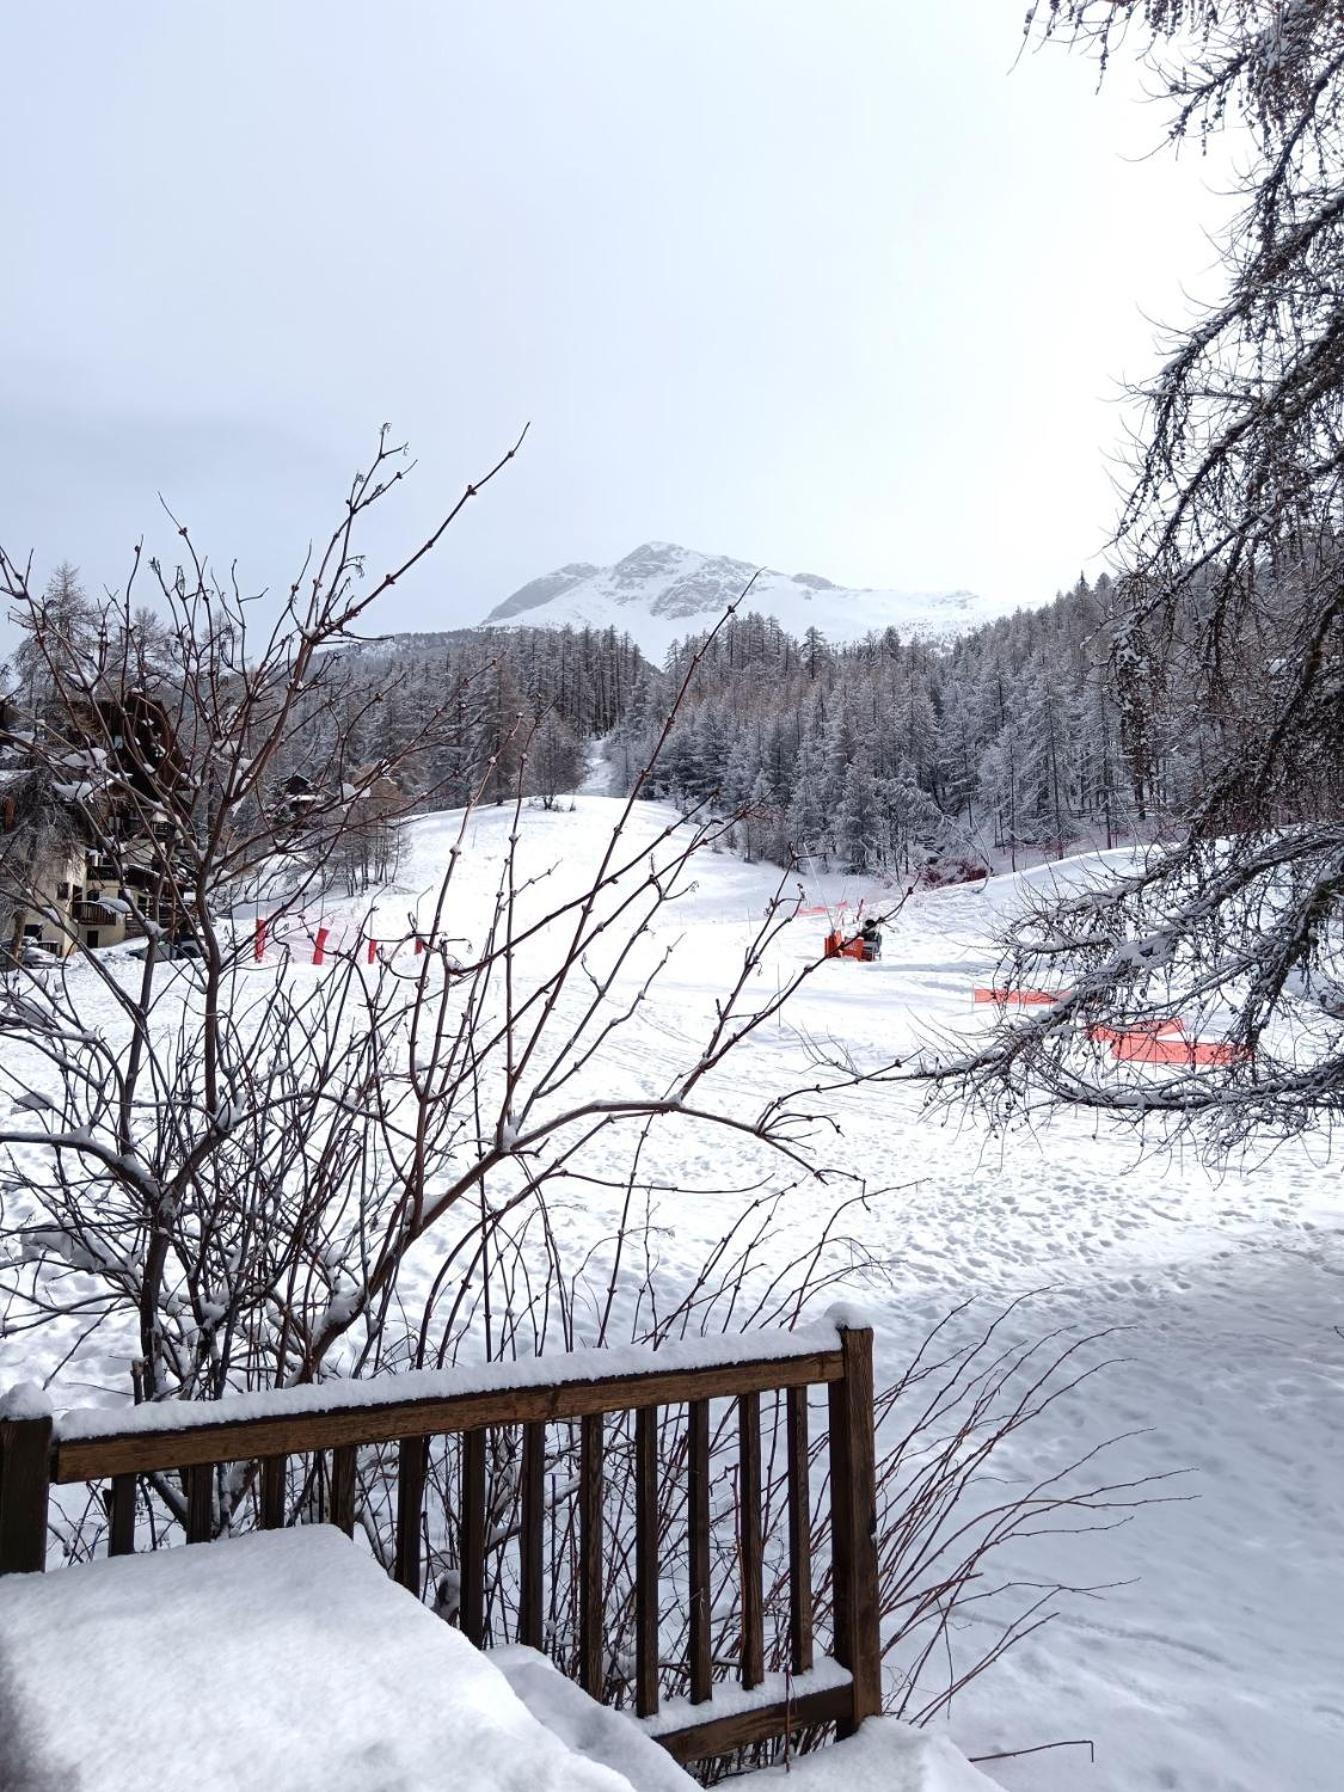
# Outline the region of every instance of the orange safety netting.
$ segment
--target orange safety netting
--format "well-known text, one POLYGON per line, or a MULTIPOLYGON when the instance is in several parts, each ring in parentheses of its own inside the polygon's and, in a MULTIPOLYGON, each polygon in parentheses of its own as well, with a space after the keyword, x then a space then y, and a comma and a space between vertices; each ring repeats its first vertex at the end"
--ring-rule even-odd
POLYGON ((1060 999, 1060 995, 1067 992, 1049 992, 1031 989, 1009 989, 989 987, 976 987, 973 991, 973 1000, 979 1004, 989 1003, 1024 1006, 1051 1005, 1060 999))
POLYGON ((1195 1066, 1228 1064, 1246 1061, 1250 1055, 1244 1046, 1225 1040, 1203 1041, 1188 1039, 1182 1031, 1175 1034, 1133 1033, 1121 1036, 1111 1044, 1112 1055, 1119 1061, 1195 1066))
POLYGON ((1114 1027, 1101 1023, 1090 1024, 1087 1029, 1087 1037, 1094 1041, 1114 1045, 1123 1040, 1140 1037, 1150 1038, 1184 1034, 1183 1023, 1178 1019, 1153 1019, 1131 1023, 1123 1027, 1114 1027))
MULTIPOLYGON (((1118 1028, 1100 1022, 1089 1025, 1086 1030, 1089 1040, 1110 1045, 1112 1055, 1117 1061, 1194 1066, 1224 1065, 1249 1061, 1251 1053, 1244 1045, 1225 1040, 1199 1040, 1190 1037, 1179 1017, 1143 1019, 1118 1028)), ((1024 1006, 1051 1005, 1058 1001, 1064 992, 986 987, 973 989, 974 1002, 1024 1006)))
POLYGON ((378 938, 365 934, 360 927, 351 944, 348 932, 324 923, 311 930, 302 916, 282 934, 271 917, 257 916, 254 925, 253 958, 261 963, 274 945, 284 957, 294 954, 300 941, 311 948, 311 963, 320 967, 331 957, 339 959, 361 956, 371 965, 377 962, 380 950, 393 956, 408 943, 416 956, 424 955, 435 943, 435 935, 417 932, 395 937, 378 938), (333 933, 337 935, 337 943, 333 941, 333 933))
POLYGON ((1227 1064, 1247 1061, 1251 1055, 1245 1046, 1224 1040, 1201 1040, 1190 1037, 1181 1019, 1174 1017, 1165 1019, 1154 1018, 1118 1027, 1097 1023, 1087 1028, 1088 1038, 1109 1045, 1116 1061, 1194 1066, 1227 1064))

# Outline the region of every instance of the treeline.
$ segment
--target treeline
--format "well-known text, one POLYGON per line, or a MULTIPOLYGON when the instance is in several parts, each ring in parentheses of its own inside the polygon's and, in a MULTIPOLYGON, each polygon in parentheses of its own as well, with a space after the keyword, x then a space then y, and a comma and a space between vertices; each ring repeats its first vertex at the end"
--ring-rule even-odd
POLYGON ((1091 586, 1084 580, 1046 607, 994 621, 947 645, 902 638, 891 628, 852 646, 832 647, 815 628, 800 643, 758 614, 732 619, 705 649, 703 637, 674 647, 664 673, 641 677, 609 746, 618 782, 628 785, 652 752, 669 692, 678 686, 697 650, 705 652, 686 702, 653 769, 650 791, 684 805, 746 810, 740 841, 747 854, 786 862, 792 854, 813 855, 836 867, 911 873, 935 859, 953 876, 960 864, 1056 855, 1083 843, 1107 845, 1146 834, 1197 799, 1211 722, 1165 699, 1160 707, 1138 678, 1127 679, 1106 575, 1091 586))
MULTIPOLYGON (((662 669, 647 663, 630 637, 613 629, 510 628, 399 635, 325 654, 274 762, 269 801, 282 802, 296 777, 335 792, 365 791, 392 766, 403 812, 528 796, 548 802, 582 783, 588 742, 603 739, 615 789, 628 790, 654 756, 668 710, 698 656, 685 701, 652 767, 647 794, 720 813, 742 812, 738 841, 746 854, 785 863, 801 854, 842 868, 941 875, 1147 836, 1191 812, 1217 773, 1254 735, 1259 705, 1275 674, 1262 640, 1229 638, 1223 650, 1244 660, 1240 702, 1215 711, 1188 698, 1178 652, 1156 677, 1154 646, 1119 616, 1105 575, 1040 608, 993 621, 948 644, 903 638, 892 628, 850 646, 832 646, 815 627, 799 642, 757 613, 733 618, 714 635, 675 643, 662 669)), ((11 664, 10 692, 40 710, 53 641, 74 658, 120 661, 123 675, 170 699, 177 681, 171 638, 151 614, 141 611, 116 639, 110 614, 87 600, 70 568, 62 568, 45 597, 43 654, 27 636, 11 664)))
POLYGON ((1107 576, 1079 584, 1047 606, 993 621, 949 644, 904 638, 892 628, 849 646, 833 646, 814 628, 800 642, 757 613, 733 618, 707 643, 703 635, 675 644, 661 669, 644 660, 630 637, 611 629, 485 629, 403 636, 333 655, 302 751, 322 760, 338 741, 346 762, 410 767, 420 808, 455 807, 479 791, 486 801, 504 800, 519 790, 548 801, 582 782, 587 741, 603 738, 615 789, 627 790, 654 755, 668 710, 696 655, 701 655, 681 710, 652 768, 647 794, 720 812, 742 811, 738 842, 747 855, 784 862, 801 853, 840 868, 940 875, 1147 837, 1196 802, 1212 765, 1226 752, 1227 721, 1181 706, 1179 676, 1154 689, 1148 652, 1128 654, 1107 576))
MULTIPOLYGON (((648 669, 631 637, 614 629, 512 628, 398 634, 379 641, 327 650, 308 684, 273 763, 273 802, 294 778, 339 787, 395 766, 404 793, 425 808, 459 807, 479 793, 487 801, 504 800, 518 790, 548 797, 575 789, 584 776, 586 742, 610 734, 628 710, 632 694, 648 669)), ((63 562, 52 576, 0 677, 0 693, 15 711, 39 722, 65 677, 73 687, 144 690, 186 717, 193 706, 183 696, 193 653, 159 613, 144 607, 129 615, 117 600, 90 598, 75 567, 63 562)))
POLYGON ((615 631, 564 627, 409 634, 332 654, 314 685, 311 726, 296 733, 292 771, 301 759, 329 764, 338 751, 345 764, 398 765, 427 810, 461 806, 477 794, 485 801, 504 801, 519 789, 547 800, 576 788, 584 776, 586 742, 609 734, 628 710, 631 695, 647 668, 630 637, 615 631))

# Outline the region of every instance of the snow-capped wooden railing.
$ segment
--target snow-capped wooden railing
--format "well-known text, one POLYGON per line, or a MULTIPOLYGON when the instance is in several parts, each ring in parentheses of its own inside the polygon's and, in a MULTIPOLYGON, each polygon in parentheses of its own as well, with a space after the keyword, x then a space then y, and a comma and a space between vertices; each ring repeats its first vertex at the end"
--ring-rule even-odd
POLYGON ((357 1452, 363 1445, 399 1444, 395 1578, 422 1595, 421 1524, 430 1436, 462 1433, 460 1626, 473 1642, 484 1641, 488 1433, 493 1426, 522 1426, 519 1641, 544 1647, 544 1434, 547 1423, 578 1421, 579 1680, 593 1697, 604 1696, 602 1506, 605 1415, 635 1413, 635 1705, 654 1735, 681 1761, 705 1758, 813 1724, 836 1722, 844 1734, 881 1707, 871 1329, 836 1319, 820 1326, 674 1345, 655 1352, 623 1350, 291 1388, 204 1403, 76 1410, 54 1423, 49 1406, 17 1389, 0 1402, 0 1573, 44 1568, 51 1484, 108 1481, 109 1553, 133 1553, 138 1476, 169 1472, 182 1475, 188 1543, 210 1539, 214 1474, 222 1463, 260 1462, 259 1522, 268 1529, 283 1526, 287 1458, 298 1453, 329 1452, 330 1518, 349 1533, 354 1531, 357 1452), (659 1712, 658 1409, 687 1404, 689 1700, 659 1712), (711 1654, 709 1400, 736 1400, 740 1488, 737 1547, 741 1579, 740 1687, 716 1703, 711 1654), (786 1402, 790 1673, 784 1680, 764 1674, 761 1395, 781 1392, 786 1402), (807 1389, 827 1387, 834 1657, 814 1663, 807 1389))

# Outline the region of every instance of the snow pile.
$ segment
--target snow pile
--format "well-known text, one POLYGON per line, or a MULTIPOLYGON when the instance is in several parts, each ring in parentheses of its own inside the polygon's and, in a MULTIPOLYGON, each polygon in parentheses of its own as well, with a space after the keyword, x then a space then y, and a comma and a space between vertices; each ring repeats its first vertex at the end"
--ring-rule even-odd
MULTIPOLYGON (((628 1715, 598 1706, 539 1653, 521 1646, 508 1646, 489 1655, 531 1712, 570 1748, 621 1773, 638 1792, 687 1792, 695 1783, 651 1737, 669 1729, 724 1716, 784 1698, 788 1689, 784 1675, 768 1675, 768 1686, 746 1693, 734 1686, 718 1685, 712 1705, 691 1706, 684 1700, 665 1707, 656 1719, 632 1720, 628 1715)), ((867 1721, 856 1735, 742 1781, 752 1786, 783 1777, 799 1792, 1000 1792, 995 1783, 971 1766, 946 1737, 889 1719, 867 1721)), ((824 1660, 811 1675, 793 1677, 796 1696, 848 1681, 846 1671, 824 1660)))
POLYGON ((631 635, 646 656, 660 662, 674 640, 709 629, 756 577, 741 613, 755 611, 775 618, 786 632, 799 638, 812 626, 836 643, 862 640, 869 632, 894 627, 903 638, 950 639, 987 619, 987 609, 971 592, 914 593, 877 589, 842 589, 815 575, 779 573, 724 556, 711 556, 661 541, 644 544, 609 568, 576 562, 527 584, 491 611, 485 623, 535 626, 613 628, 631 635))
POLYGON ((546 1656, 523 1645, 510 1645, 490 1652, 489 1659, 498 1667, 530 1712, 572 1750, 621 1774, 637 1792, 691 1792, 696 1783, 631 1716, 596 1703, 577 1684, 561 1674, 546 1656))
POLYGON ((26 1381, 15 1384, 0 1394, 0 1419, 27 1421, 51 1416, 53 1411, 50 1399, 44 1390, 35 1383, 26 1381))
POLYGON ((376 1562, 331 1528, 307 1527, 0 1580, 0 1786, 7 1792, 141 1792, 144 1787, 192 1788, 192 1792, 236 1792, 243 1786, 274 1786, 286 1792, 424 1792, 453 1786, 492 1792, 631 1792, 631 1782, 613 1769, 574 1753, 531 1714, 489 1660, 390 1580, 376 1562))
POLYGON ((759 1776, 761 1781, 786 1779, 793 1792, 995 1792, 995 1783, 968 1763, 946 1738, 887 1718, 867 1720, 854 1736, 839 1744, 797 1758, 786 1767, 774 1768, 759 1776))
POLYGON ((662 1736, 711 1720, 735 1716, 804 1696, 834 1689, 850 1684, 850 1672, 829 1656, 823 1656, 806 1672, 790 1674, 780 1671, 766 1673, 757 1685, 749 1689, 731 1681, 717 1682, 713 1688, 710 1701, 694 1704, 687 1698, 668 1701, 652 1716, 638 1721, 650 1736, 662 1736))

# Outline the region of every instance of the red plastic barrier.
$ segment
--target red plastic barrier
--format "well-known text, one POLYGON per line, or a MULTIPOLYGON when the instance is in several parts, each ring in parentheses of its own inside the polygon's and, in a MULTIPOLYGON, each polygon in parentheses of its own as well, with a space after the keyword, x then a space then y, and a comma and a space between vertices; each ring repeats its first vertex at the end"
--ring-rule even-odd
POLYGON ((260 916, 256 918, 254 945, 254 959, 258 962, 263 960, 266 946, 267 928, 266 920, 260 916))
POLYGON ((976 987, 973 991, 973 1001, 980 1004, 991 1003, 1007 1005, 1029 1006, 1054 1004, 1063 992, 1050 992, 1028 989, 1017 990, 988 987, 976 987))
POLYGON ((414 955, 418 956, 423 954, 425 950, 425 942, 421 936, 416 935, 414 942, 414 955))
POLYGON ((1160 1036, 1135 1032, 1121 1032, 1111 1044, 1112 1055, 1118 1060, 1145 1063, 1191 1063, 1192 1044, 1182 1037, 1160 1036))
POLYGON ((1243 1045, 1229 1041, 1204 1041, 1191 1044, 1192 1062, 1196 1064, 1224 1064, 1248 1062, 1252 1053, 1243 1045))
POLYGON ((326 926, 317 930, 314 940, 312 963, 317 966, 324 964, 325 947, 330 931, 326 926))
POLYGON ((1096 1042, 1108 1044, 1116 1061, 1190 1066, 1221 1065, 1248 1061, 1250 1054, 1245 1047, 1226 1040, 1200 1040, 1191 1038, 1179 1017, 1146 1019, 1119 1028, 1098 1022, 1087 1027, 1087 1037, 1096 1042))
POLYGON ((374 964, 376 957, 376 943, 373 938, 369 938, 367 945, 367 961, 370 965, 374 964))
POLYGON ((1112 1054, 1117 1060, 1145 1063, 1178 1064, 1190 1066, 1223 1065, 1246 1061, 1249 1055, 1244 1047, 1229 1041, 1197 1041, 1178 1036, 1133 1033, 1116 1040, 1112 1046, 1112 1054))
POLYGON ((1087 1037, 1094 1041, 1114 1045, 1123 1040, 1131 1038, 1150 1038, 1184 1034, 1183 1023, 1178 1019, 1157 1020, 1152 1019, 1117 1028, 1103 1023, 1091 1024, 1087 1029, 1087 1037))

